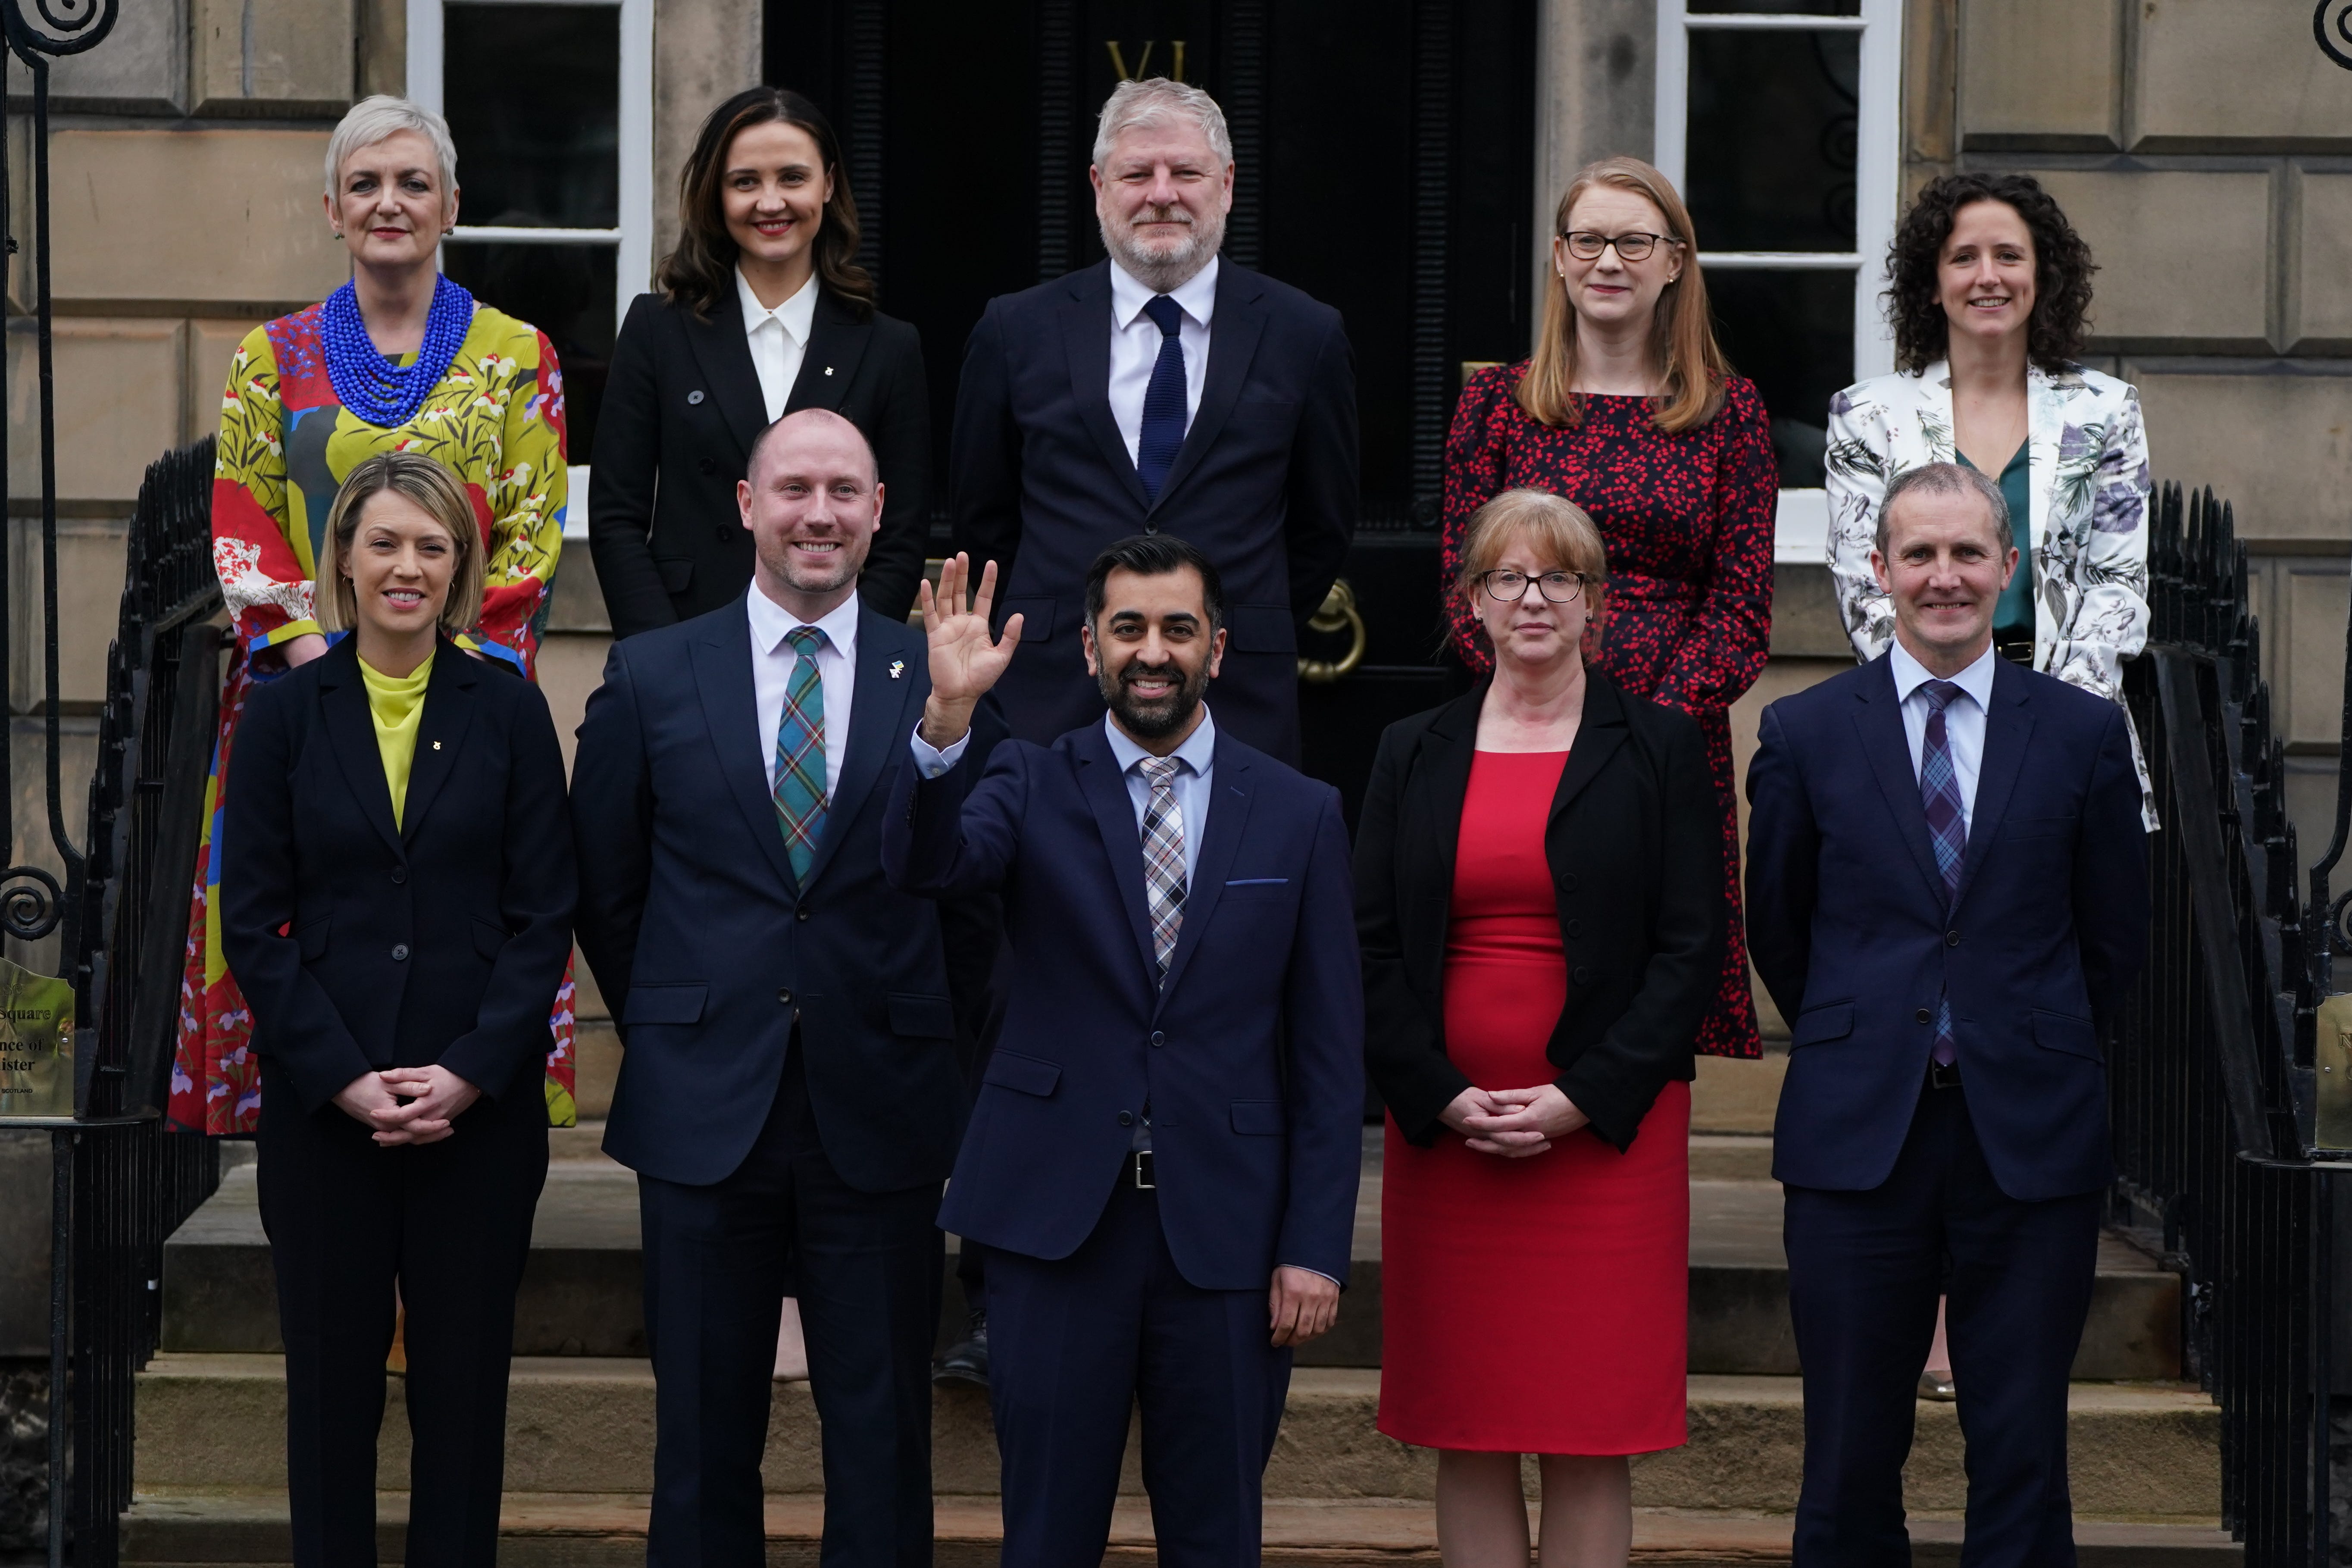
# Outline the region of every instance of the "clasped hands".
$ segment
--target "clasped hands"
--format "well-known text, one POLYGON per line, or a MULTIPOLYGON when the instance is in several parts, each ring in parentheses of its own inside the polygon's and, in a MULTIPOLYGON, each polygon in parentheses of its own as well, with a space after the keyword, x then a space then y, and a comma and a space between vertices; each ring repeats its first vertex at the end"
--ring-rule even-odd
POLYGON ((1488 1090, 1472 1087, 1459 1094, 1440 1115, 1444 1124, 1463 1134, 1472 1151, 1507 1158, 1523 1158, 1547 1152, 1554 1142, 1589 1124, 1589 1118, 1554 1084, 1522 1089, 1488 1090))
POLYGON ((481 1096, 478 1088, 444 1067, 436 1065, 418 1068, 399 1068, 363 1074, 334 1096, 334 1103, 353 1119, 371 1128, 373 1142, 383 1147, 430 1144, 449 1137, 454 1121, 481 1096))

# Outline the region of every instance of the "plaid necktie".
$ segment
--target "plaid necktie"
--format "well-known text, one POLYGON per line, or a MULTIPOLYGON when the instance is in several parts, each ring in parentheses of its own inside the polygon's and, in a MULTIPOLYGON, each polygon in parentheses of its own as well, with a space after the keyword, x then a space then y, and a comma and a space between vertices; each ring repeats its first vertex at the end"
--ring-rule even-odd
MULTIPOLYGON (((1966 846, 1967 827, 1948 731, 1947 708, 1962 691, 1955 682, 1933 679, 1920 687, 1930 706, 1922 751, 1920 785, 1927 821, 1947 895, 1948 910, 1956 901, 1966 846)), ((1939 999, 1932 1053, 1934 1061, 1948 1066, 1956 1060, 1956 1047, 1948 995, 1939 999)))
POLYGON ((1137 461, 1139 477, 1149 498, 1155 500, 1184 439, 1188 390, 1184 357, 1181 339, 1181 308, 1168 295, 1157 295, 1144 303, 1143 311, 1162 332, 1162 342, 1148 382, 1139 431, 1137 461))
POLYGON ((802 626, 788 633, 785 639, 797 657, 788 679, 775 743, 772 796, 795 878, 806 879, 822 832, 827 807, 823 689, 814 654, 830 640, 819 627, 802 626))
POLYGON ((1153 940, 1160 975, 1165 976, 1179 936, 1187 889, 1181 815, 1171 785, 1180 763, 1176 758, 1146 758, 1139 760, 1135 766, 1150 785, 1141 831, 1153 940))

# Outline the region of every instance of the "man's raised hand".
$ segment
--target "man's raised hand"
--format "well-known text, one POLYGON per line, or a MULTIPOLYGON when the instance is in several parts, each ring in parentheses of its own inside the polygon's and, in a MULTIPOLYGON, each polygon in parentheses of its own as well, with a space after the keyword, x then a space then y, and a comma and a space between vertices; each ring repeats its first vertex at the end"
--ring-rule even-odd
POLYGON ((925 742, 941 751, 962 738, 969 729, 971 710, 1004 671, 1018 646, 1023 617, 1018 612, 1008 617, 1001 639, 992 637, 989 627, 997 571, 993 561, 984 565, 970 608, 966 608, 964 587, 970 574, 968 555, 961 552, 942 564, 937 594, 927 581, 919 588, 919 605, 928 641, 931 686, 920 729, 925 742))

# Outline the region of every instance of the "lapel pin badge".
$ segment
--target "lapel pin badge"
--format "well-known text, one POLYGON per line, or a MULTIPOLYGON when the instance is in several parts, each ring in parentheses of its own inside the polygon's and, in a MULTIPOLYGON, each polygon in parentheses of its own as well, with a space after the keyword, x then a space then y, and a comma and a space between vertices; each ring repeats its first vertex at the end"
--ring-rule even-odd
POLYGON ((894 680, 902 678, 906 667, 904 658, 894 659, 888 667, 888 677, 894 680))
POLYGON ((835 373, 834 367, 826 366, 823 373, 827 376, 832 376, 835 373))
POLYGON ((436 751, 442 750, 442 742, 436 740, 432 742, 432 749, 436 751))

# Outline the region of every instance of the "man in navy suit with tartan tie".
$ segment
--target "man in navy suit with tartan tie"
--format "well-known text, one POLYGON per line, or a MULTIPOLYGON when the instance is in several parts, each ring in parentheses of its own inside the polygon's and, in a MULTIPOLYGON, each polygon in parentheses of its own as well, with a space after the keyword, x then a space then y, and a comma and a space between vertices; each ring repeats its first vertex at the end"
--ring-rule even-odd
POLYGON ((1889 654, 1768 707, 1749 773, 1749 951, 1793 1035, 1775 1132, 1775 1176, 1783 1183, 1791 1310, 1804 1377, 1806 1448, 1793 1547, 1796 1568, 1876 1568, 1909 1561, 1901 1479, 1940 1291, 1948 1297, 1948 1331, 1969 1475, 1965 1557, 1976 1568, 2074 1562, 2066 1463, 2067 1378, 2087 1313, 2109 1158, 2103 1039, 2143 956, 2149 916, 2138 790, 2125 716, 2115 704, 1997 658, 1990 636, 1997 600, 2019 558, 1999 488, 1971 468, 1936 463, 1906 471, 1887 488, 1872 564, 1897 610, 1889 654))
POLYGON ((959 765, 974 706, 1011 660, 1018 621, 991 639, 992 568, 964 611, 965 558, 947 563, 937 597, 922 590, 932 689, 892 796, 882 855, 893 884, 925 896, 1002 892, 1009 949, 1009 1007, 967 1131, 940 1224, 990 1247, 991 1392, 1003 1466, 1005 1568, 1096 1568, 1105 1550, 1130 1413, 1139 1405, 1159 1561, 1169 1568, 1234 1568, 1259 1562, 1262 1477, 1285 1404, 1292 1349, 1330 1327, 1348 1266, 1360 1157, 1362 1016, 1348 841, 1336 793, 1223 732, 1200 699, 1225 643, 1216 569, 1192 545, 1162 535, 1118 541, 1089 570, 1084 649, 1110 710, 1047 746, 1004 741, 975 784, 959 765))

